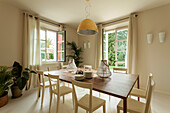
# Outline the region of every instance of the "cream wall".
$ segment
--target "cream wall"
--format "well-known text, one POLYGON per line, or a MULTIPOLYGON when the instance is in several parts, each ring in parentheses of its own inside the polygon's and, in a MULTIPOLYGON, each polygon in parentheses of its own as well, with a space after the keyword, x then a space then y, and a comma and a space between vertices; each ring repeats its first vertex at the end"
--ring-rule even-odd
POLYGON ((163 92, 170 93, 170 46, 170 5, 166 5, 166 6, 156 8, 139 13, 138 22, 138 56, 137 69, 140 76, 140 82, 143 88, 144 86, 145 88, 147 77, 147 75, 151 72, 153 73, 155 81, 156 81, 156 90, 159 91, 163 92), (158 33, 162 31, 165 32, 166 32, 166 39, 164 43, 160 43, 158 37, 158 33), (153 35, 153 41, 151 45, 147 44, 147 41, 146 37, 147 33, 152 33, 153 35))
MULTIPOLYGON (((71 42, 74 41, 78 46, 78 35, 75 28, 69 27, 71 26, 66 25, 65 27, 67 28, 65 28, 66 32, 66 40, 67 42, 71 42)), ((66 45, 66 55, 70 55, 71 54, 70 47, 66 45)), ((66 57, 66 62, 63 64, 67 64, 68 59, 66 57)), ((66 42, 66 44, 67 44, 67 43, 66 42)))
POLYGON ((8 5, 4 4, 0 2, 0 55, 0 65, 6 65, 10 66, 12 65, 14 61, 18 61, 18 62, 22 63, 22 16, 19 10, 18 9, 8 5))
POLYGON ((95 57, 96 47, 96 35, 92 36, 84 36, 78 35, 78 41, 79 47, 82 47, 83 51, 82 55, 83 61, 84 62, 80 65, 92 65, 92 68, 95 68, 95 63, 96 55, 95 57), (90 46, 92 47, 88 48, 87 43, 90 42, 90 46), (86 47, 87 45, 86 49, 84 49, 84 45, 82 44, 86 43, 86 47))

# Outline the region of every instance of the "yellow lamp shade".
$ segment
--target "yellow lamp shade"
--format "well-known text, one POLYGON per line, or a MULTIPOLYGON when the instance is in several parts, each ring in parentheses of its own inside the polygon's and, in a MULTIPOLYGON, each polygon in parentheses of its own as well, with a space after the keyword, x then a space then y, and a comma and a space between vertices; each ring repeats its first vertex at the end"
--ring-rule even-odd
POLYGON ((84 19, 80 24, 77 30, 77 33, 81 35, 93 35, 97 33, 98 31, 97 27, 94 21, 90 19, 84 19))

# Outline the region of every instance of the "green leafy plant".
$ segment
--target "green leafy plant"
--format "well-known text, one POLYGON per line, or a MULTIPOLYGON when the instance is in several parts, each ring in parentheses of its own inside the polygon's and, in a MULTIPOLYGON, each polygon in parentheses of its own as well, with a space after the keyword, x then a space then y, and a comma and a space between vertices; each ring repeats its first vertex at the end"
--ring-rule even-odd
POLYGON ((9 87, 13 84, 11 70, 13 69, 10 67, 4 66, 0 66, 0 97, 4 96, 5 92, 8 92, 9 87))
POLYGON ((31 73, 35 73, 36 75, 36 72, 35 71, 31 71, 29 68, 25 68, 24 71, 22 67, 18 62, 15 61, 13 65, 12 74, 14 78, 13 77, 14 84, 15 86, 19 86, 17 87, 21 90, 25 87, 26 83, 29 78, 29 71, 31 73))
POLYGON ((67 55, 68 59, 70 57, 74 59, 75 61, 76 66, 79 67, 80 63, 83 63, 83 61, 81 61, 82 57, 80 57, 81 53, 83 52, 81 47, 78 47, 74 41, 72 42, 67 42, 67 45, 71 47, 70 48, 72 51, 72 55, 67 55))

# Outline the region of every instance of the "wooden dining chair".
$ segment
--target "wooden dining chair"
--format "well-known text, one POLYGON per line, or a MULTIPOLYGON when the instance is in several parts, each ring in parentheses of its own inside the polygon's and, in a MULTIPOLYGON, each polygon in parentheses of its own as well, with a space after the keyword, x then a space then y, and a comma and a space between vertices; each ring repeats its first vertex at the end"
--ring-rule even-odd
POLYGON ((127 74, 127 69, 123 68, 113 68, 113 72, 116 73, 122 73, 127 74))
MULTIPOLYGON (((148 91, 146 97, 146 103, 143 103, 139 101, 129 98, 127 100, 127 111, 131 113, 151 113, 151 109, 150 106, 152 94, 153 90, 154 90, 155 84, 152 78, 150 85, 149 83, 149 86, 148 91)), ((117 113, 120 113, 120 110, 123 110, 123 100, 122 100, 118 103, 117 108, 117 113)))
POLYGON ((92 83, 79 82, 74 80, 72 80, 73 93, 75 101, 75 113, 78 113, 78 107, 80 107, 86 110, 86 113, 89 113, 87 112, 91 113, 96 110, 100 107, 103 106, 103 113, 105 113, 105 102, 106 104, 105 100, 99 98, 94 96, 92 96, 92 90, 93 86, 92 83), (81 98, 78 100, 76 91, 75 87, 77 86, 78 87, 84 88, 90 90, 90 94, 86 94, 81 98))
MULTIPOLYGON (((72 93, 72 90, 72 88, 64 86, 60 86, 60 84, 59 75, 52 75, 48 74, 49 81, 50 85, 50 99, 49 112, 51 111, 51 106, 53 94, 56 95, 57 95, 57 102, 56 113, 59 113, 59 107, 60 101, 60 97, 63 96, 63 104, 64 102, 64 96, 67 94, 72 93), (53 87, 52 81, 53 82, 51 79, 56 79, 56 85, 57 83, 56 87, 53 87)), ((72 95, 73 103, 73 107, 74 105, 74 99, 73 94, 72 95)))
MULTIPOLYGON (((43 106, 43 102, 44 98, 45 88, 49 88, 50 86, 50 85, 49 81, 45 81, 44 72, 42 71, 36 71, 39 76, 38 77, 38 90, 37 101, 39 99, 40 95, 40 90, 42 90, 42 95, 41 99, 42 97, 41 102, 41 109, 43 106)), ((51 83, 53 87, 54 86, 57 84, 54 82, 51 83)))
POLYGON ((88 70, 86 69, 91 70, 92 69, 92 65, 84 65, 84 70, 88 70))
POLYGON ((142 98, 146 98, 147 93, 149 88, 149 83, 150 85, 152 78, 153 80, 153 76, 151 72, 150 75, 148 77, 147 83, 146 90, 139 89, 137 88, 133 88, 130 94, 132 96, 141 97, 142 98))

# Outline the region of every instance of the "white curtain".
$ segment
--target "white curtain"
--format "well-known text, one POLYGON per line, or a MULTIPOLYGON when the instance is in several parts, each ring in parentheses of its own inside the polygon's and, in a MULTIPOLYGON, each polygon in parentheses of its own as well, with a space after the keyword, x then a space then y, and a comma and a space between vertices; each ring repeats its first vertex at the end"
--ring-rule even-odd
POLYGON ((128 73, 135 74, 136 72, 136 68, 137 52, 137 18, 136 14, 131 14, 130 17, 129 21, 128 36, 128 46, 127 61, 127 65, 128 73))
MULTIPOLYGON (((39 18, 32 16, 28 15, 30 14, 24 13, 24 37, 23 42, 24 40, 23 45, 23 66, 26 67, 40 66, 41 62, 40 55, 40 23, 39 18)), ((29 81, 31 84, 29 86, 33 87, 37 86, 37 79, 36 75, 31 74, 30 76, 30 80, 29 81)))
POLYGON ((98 33, 96 39, 96 44, 97 42, 96 47, 96 59, 95 68, 97 69, 99 66, 102 59, 102 34, 103 36, 102 29, 102 24, 99 24, 98 27, 98 33))

